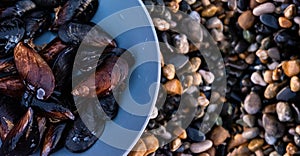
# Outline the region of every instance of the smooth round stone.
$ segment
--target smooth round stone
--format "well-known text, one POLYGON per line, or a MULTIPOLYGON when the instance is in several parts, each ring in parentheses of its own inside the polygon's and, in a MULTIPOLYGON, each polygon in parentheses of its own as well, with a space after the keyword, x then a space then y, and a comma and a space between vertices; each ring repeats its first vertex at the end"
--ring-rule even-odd
POLYGON ((279 28, 278 22, 275 16, 274 16, 270 14, 261 14, 259 18, 262 23, 267 26, 272 28, 277 29, 279 28))
POLYGON ((274 98, 277 94, 279 90, 279 84, 277 83, 272 83, 268 85, 266 89, 265 88, 264 96, 266 99, 270 99, 274 98))
POLYGON ((286 152, 291 155, 294 155, 298 150, 298 148, 292 143, 288 143, 288 145, 286 147, 286 152))
POLYGON ((202 17, 211 17, 215 15, 218 10, 218 9, 215 5, 211 5, 209 6, 202 11, 201 14, 202 17))
POLYGON ((277 154, 284 155, 286 151, 285 152, 285 148, 286 144, 281 141, 278 142, 278 143, 274 145, 275 149, 275 150, 279 153, 277 154))
POLYGON ((255 19, 255 18, 250 10, 243 12, 239 17, 238 19, 238 23, 241 28, 245 30, 249 29, 254 25, 255 19))
POLYGON ((243 137, 247 139, 252 139, 259 135, 259 131, 260 132, 258 128, 256 126, 255 128, 251 128, 244 130, 244 132, 242 134, 243 137))
POLYGON ((161 31, 165 31, 170 29, 170 25, 166 20, 159 18, 153 18, 153 20, 152 20, 154 25, 157 29, 161 31))
POLYGON ((260 4, 255 1, 257 0, 250 0, 250 4, 249 5, 250 9, 253 9, 259 5, 260 4))
POLYGON ((176 95, 181 95, 183 91, 183 89, 180 81, 176 79, 174 79, 169 81, 164 85, 166 90, 168 94, 174 95, 178 94, 176 95))
POLYGON ((258 94, 257 94, 253 92, 251 92, 251 93, 247 95, 244 101, 244 107, 247 113, 252 114, 256 114, 261 108, 261 104, 262 106, 261 100, 258 94))
POLYGON ((174 152, 175 151, 182 145, 181 139, 177 138, 171 142, 170 145, 170 151, 174 152))
POLYGON ((234 49, 237 53, 242 53, 246 51, 249 46, 249 45, 246 41, 242 40, 238 42, 234 49))
POLYGON ((275 117, 272 115, 268 114, 264 114, 262 120, 263 126, 265 130, 265 132, 272 136, 276 137, 277 138, 282 137, 284 135, 285 131, 285 126, 281 123, 278 121, 277 121, 276 117, 275 117))
POLYGON ((192 69, 191 67, 191 72, 196 72, 199 68, 201 64, 201 59, 198 57, 194 57, 190 59, 190 60, 192 67, 191 65, 192 69))
POLYGON ((275 5, 273 3, 269 2, 265 3, 264 3, 255 7, 253 10, 253 15, 258 16, 269 13, 273 13, 275 10, 275 5))
POLYGON ((177 52, 181 54, 185 54, 189 52, 189 44, 187 38, 187 36, 183 34, 177 34, 179 35, 175 35, 173 38, 173 42, 174 46, 177 50, 177 52))
POLYGON ((273 82, 272 77, 273 71, 271 70, 266 70, 265 72, 264 70, 263 77, 265 82, 268 83, 272 83, 273 82))
POLYGON ((217 127, 213 129, 209 138, 212 140, 214 145, 217 146, 218 146, 224 142, 229 136, 230 138, 230 135, 228 131, 229 130, 227 130, 221 126, 217 126, 217 127))
POLYGON ((284 61, 282 64, 282 68, 285 74, 289 77, 295 76, 299 74, 300 72, 300 60, 292 60, 288 61, 284 61))
POLYGON ((203 83, 202 77, 200 73, 196 72, 195 72, 192 74, 193 78, 193 85, 197 86, 203 83))
POLYGON ((284 16, 289 19, 291 19, 296 13, 296 9, 295 4, 290 4, 284 11, 284 16))
POLYGON ((269 0, 256 0, 257 3, 263 3, 269 0))
POLYGON ((287 87, 285 87, 279 91, 276 97, 277 100, 282 101, 289 101, 297 96, 297 95, 294 91, 293 93, 288 85, 287 87))
POLYGON ((200 153, 206 151, 212 147, 213 146, 213 142, 209 140, 207 140, 197 143, 192 143, 190 147, 191 152, 194 153, 200 153))
POLYGON ((219 42, 225 39, 225 37, 222 31, 220 31, 216 29, 212 29, 211 32, 211 34, 213 38, 216 42, 219 42))
POLYGON ((152 134, 142 137, 143 142, 144 142, 147 149, 146 153, 143 155, 147 155, 156 151, 159 147, 159 140, 153 135, 152 134))
POLYGON ((267 84, 264 80, 260 73, 258 72, 253 72, 250 78, 253 83, 261 86, 266 86, 267 84))
POLYGON ((273 48, 269 48, 267 52, 269 57, 277 61, 279 61, 281 59, 280 54, 280 53, 277 47, 271 47, 273 48))
POLYGON ((227 4, 229 9, 233 11, 237 9, 237 0, 228 0, 227 4))
POLYGON ((224 27, 223 29, 223 24, 221 20, 220 19, 216 17, 213 17, 209 19, 206 23, 206 27, 209 29, 217 29, 221 31, 223 31, 224 27))
POLYGON ((267 144, 268 143, 270 145, 274 145, 276 143, 277 139, 278 138, 274 138, 276 137, 270 135, 266 133, 264 135, 265 138, 264 138, 267 144))
POLYGON ((253 139, 253 141, 252 139, 248 145, 248 149, 253 152, 255 152, 257 150, 261 147, 262 147, 263 143, 264 145, 264 140, 262 139, 253 139))
POLYGON ((254 52, 258 50, 258 48, 259 48, 257 43, 253 43, 248 47, 247 51, 250 52, 254 52))
POLYGON ((131 151, 128 155, 129 156, 142 156, 146 153, 147 149, 147 148, 145 144, 142 139, 139 139, 137 143, 135 145, 131 151))
POLYGON ((212 84, 215 79, 215 77, 212 72, 207 71, 203 70, 199 70, 199 72, 201 75, 206 84, 212 84))
POLYGON ((244 123, 246 123, 249 127, 253 127, 255 124, 256 119, 255 116, 251 115, 244 115, 243 118, 244 123))
POLYGON ((248 30, 244 30, 243 33, 243 37, 247 42, 252 43, 255 39, 255 35, 254 35, 248 30))
POLYGON ((249 0, 238 0, 237 3, 237 8, 238 8, 242 11, 246 11, 249 4, 249 0))
POLYGON ((154 108, 150 116, 150 119, 155 119, 158 115, 158 111, 157 107, 154 107, 154 108))
POLYGON ((292 110, 288 103, 286 102, 278 102, 276 106, 276 110, 278 117, 279 121, 284 122, 291 121, 292 119, 292 110))
POLYGON ((190 139, 196 142, 200 142, 205 140, 206 138, 204 133, 199 130, 198 130, 194 128, 189 127, 186 131, 187 131, 187 134, 190 139))
POLYGON ((173 64, 169 64, 163 67, 163 74, 166 78, 170 80, 174 79, 176 73, 175 72, 175 66, 173 64))
POLYGON ((184 0, 190 5, 191 5, 195 3, 197 1, 195 0, 184 0))
POLYGON ((290 28, 292 25, 292 23, 288 18, 284 17, 279 17, 278 21, 280 26, 280 27, 285 28, 290 28))
POLYGON ((296 92, 298 92, 300 89, 300 80, 297 76, 293 76, 290 81, 290 85, 291 91, 296 92))

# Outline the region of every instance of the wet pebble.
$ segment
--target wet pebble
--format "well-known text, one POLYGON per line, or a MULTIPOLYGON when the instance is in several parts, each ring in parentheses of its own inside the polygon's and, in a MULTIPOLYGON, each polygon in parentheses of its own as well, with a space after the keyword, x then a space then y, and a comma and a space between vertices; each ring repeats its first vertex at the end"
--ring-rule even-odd
POLYGON ((282 68, 285 74, 289 77, 295 76, 300 73, 300 60, 291 60, 289 61, 284 61, 282 64, 282 68))
POLYGON ((254 25, 255 19, 255 18, 250 10, 244 12, 239 16, 238 21, 238 23, 241 28, 245 30, 249 29, 250 28, 254 25))
POLYGON ((272 77, 273 71, 271 70, 266 70, 265 72, 264 70, 263 77, 264 81, 267 83, 272 83, 273 81, 272 77))
POLYGON ((183 89, 180 81, 176 79, 174 79, 169 81, 164 85, 166 90, 168 94, 174 95, 178 94, 176 95, 181 95, 183 91, 183 89))
POLYGON ((259 131, 260 132, 258 128, 256 126, 255 128, 251 128, 245 129, 243 133, 242 134, 243 137, 247 139, 252 139, 259 135, 259 131))
POLYGON ((193 85, 197 86, 203 83, 202 77, 200 73, 196 72, 195 72, 192 74, 193 78, 193 85))
POLYGON ((274 16, 270 14, 261 14, 259 18, 262 23, 267 26, 272 28, 277 29, 279 28, 278 22, 275 16, 274 16))
POLYGON ((266 142, 267 143, 270 145, 274 145, 276 143, 277 139, 277 138, 266 133, 265 133, 264 137, 266 138, 264 138, 266 142))
POLYGON ((173 64, 169 64, 163 67, 163 74, 166 78, 170 80, 174 79, 175 75, 175 66, 173 64))
POLYGON ((250 93, 250 94, 246 96, 244 103, 244 107, 247 113, 252 114, 256 114, 261 108, 261 104, 262 106, 261 100, 258 94, 257 94, 253 92, 250 93))
POLYGON ((253 15, 258 16, 269 13, 273 13, 275 10, 275 5, 273 3, 269 2, 265 3, 264 3, 255 7, 253 10, 253 15))
POLYGON ((280 27, 285 28, 290 28, 292 25, 292 23, 288 18, 284 17, 279 17, 278 21, 280 26, 280 27))
POLYGON ((230 135, 228 131, 229 130, 227 130, 221 126, 216 126, 212 131, 210 136, 209 138, 214 142, 212 143, 216 146, 218 146, 224 142, 229 136, 230 138, 230 135))
POLYGON ((290 81, 290 87, 291 91, 296 92, 298 92, 300 89, 300 81, 299 77, 295 76, 293 76, 290 81))
POLYGON ((198 130, 194 128, 189 127, 186 131, 187 131, 187 134, 190 139, 196 142, 200 142, 205 140, 206 138, 204 133, 199 130, 198 130))
POLYGON ((249 4, 249 0, 238 0, 237 3, 237 7, 242 11, 246 11, 249 4))
POLYGON ((267 84, 264 80, 259 72, 253 72, 250 79, 251 79, 251 81, 255 84, 262 86, 266 86, 267 84))
POLYGON ((206 151, 212 147, 213 146, 213 142, 210 140, 206 140, 201 142, 196 143, 192 143, 190 147, 191 152, 194 153, 200 153, 206 151))
POLYGON ((213 17, 209 19, 206 23, 206 27, 209 29, 216 29, 220 31, 223 31, 223 25, 222 21, 218 18, 217 17, 213 17))
POLYGON ((291 121, 292 119, 292 110, 288 103, 286 102, 278 102, 276 106, 276 110, 278 117, 279 121, 284 122, 291 121))
POLYGON ((277 100, 282 101, 288 101, 292 99, 298 95, 294 92, 293 93, 288 85, 287 87, 285 87, 281 90, 279 91, 276 97, 277 100))
POLYGON ((216 29, 212 29, 211 32, 211 34, 214 40, 217 42, 221 41, 225 39, 225 37, 222 31, 216 29))
POLYGON ((280 54, 279 51, 277 47, 271 47, 273 48, 269 48, 267 52, 269 57, 277 61, 279 61, 281 57, 280 58, 280 54))
POLYGON ((201 12, 201 16, 206 17, 211 17, 215 15, 218 10, 218 9, 215 5, 211 5, 206 8, 201 12))
POLYGON ((265 130, 265 132, 272 136, 276 137, 277 138, 282 137, 284 135, 285 131, 285 126, 281 123, 278 121, 277 121, 276 117, 275 117, 272 115, 268 114, 264 114, 262 120, 263 126, 265 130))
POLYGON ((249 45, 246 41, 242 40, 238 42, 234 49, 237 53, 242 53, 246 51, 249 46, 249 45))
POLYGON ((243 118, 244 123, 246 123, 249 127, 253 127, 255 124, 256 119, 255 116, 251 115, 247 115, 249 114, 243 116, 243 118))
POLYGON ((248 145, 249 150, 253 152, 255 152, 257 150, 264 144, 264 140, 262 139, 253 139, 253 141, 252 139, 248 145))
POLYGON ((290 4, 284 11, 284 16, 289 19, 291 19, 296 13, 296 9, 295 4, 290 4))
POLYGON ((268 85, 266 89, 265 88, 264 96, 266 99, 270 99, 274 98, 277 94, 279 90, 279 84, 277 83, 272 83, 268 85))

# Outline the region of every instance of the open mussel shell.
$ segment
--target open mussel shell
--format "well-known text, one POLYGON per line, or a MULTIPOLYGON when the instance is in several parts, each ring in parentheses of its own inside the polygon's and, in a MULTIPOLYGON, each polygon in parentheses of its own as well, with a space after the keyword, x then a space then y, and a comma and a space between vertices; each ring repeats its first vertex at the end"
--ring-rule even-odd
POLYGON ((36 118, 35 118, 33 110, 29 107, 27 111, 25 114, 20 120, 12 129, 8 134, 1 147, 0 151, 0 155, 12 156, 17 155, 28 155, 33 153, 36 149, 40 141, 40 138, 38 126, 36 118))

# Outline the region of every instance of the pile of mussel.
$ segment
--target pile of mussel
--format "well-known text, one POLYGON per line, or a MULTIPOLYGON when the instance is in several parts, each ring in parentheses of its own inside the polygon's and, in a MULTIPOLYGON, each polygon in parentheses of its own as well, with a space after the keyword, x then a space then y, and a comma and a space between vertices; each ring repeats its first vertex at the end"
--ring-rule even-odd
POLYGON ((29 155, 35 153, 40 147, 40 155, 48 155, 63 147, 72 152, 82 152, 90 148, 97 140, 105 128, 105 121, 114 118, 117 114, 119 104, 111 91, 122 83, 127 75, 130 66, 129 62, 133 62, 133 56, 120 57, 126 50, 119 48, 114 40, 98 26, 90 21, 98 9, 99 0, 0 0, 0 136, 2 143, 0 150, 0 155, 29 155), (46 31, 51 31, 58 36, 44 46, 35 45, 34 41, 46 31), (95 124, 87 126, 86 122, 95 124), (97 98, 96 102, 90 99, 97 98), (78 112, 87 112, 81 114, 78 112))

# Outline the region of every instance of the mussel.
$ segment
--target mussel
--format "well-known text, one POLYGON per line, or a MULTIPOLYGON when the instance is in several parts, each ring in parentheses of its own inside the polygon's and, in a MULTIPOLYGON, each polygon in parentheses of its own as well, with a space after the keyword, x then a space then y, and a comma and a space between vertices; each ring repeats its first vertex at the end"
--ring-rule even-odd
POLYGON ((12 53, 13 49, 16 45, 23 37, 25 33, 25 30, 23 21, 21 19, 17 18, 13 17, 15 18, 9 18, 0 22, 0 57, 2 57, 13 54, 12 53))
POLYGON ((80 44, 82 41, 82 44, 91 46, 100 47, 111 46, 115 47, 117 45, 116 44, 111 37, 98 26, 94 24, 85 24, 73 22, 69 22, 59 28, 58 35, 61 40, 66 43, 76 45, 80 44))
POLYGON ((15 5, 10 7, 8 7, 2 10, 0 10, 0 20, 8 17, 16 17, 16 16, 20 17, 26 13, 27 12, 36 8, 35 2, 34 4, 31 0, 20 0, 18 1, 17 1, 15 5))
POLYGON ((1 78, 0 79, 0 92, 5 95, 17 98, 22 97, 23 93, 24 93, 25 87, 22 81, 19 76, 12 76, 14 75, 7 76, 7 75, 1 78))
POLYGON ((49 12, 47 11, 34 11, 24 16, 26 17, 23 18, 25 25, 25 30, 26 30, 25 34, 25 38, 30 39, 32 39, 42 34, 42 32, 43 32, 48 29, 51 21, 51 16, 49 12))
POLYGON ((55 38, 49 43, 40 51, 39 52, 39 53, 44 60, 48 63, 50 63, 54 61, 57 56, 60 52, 68 46, 62 42, 57 36, 56 38, 55 38))
POLYGON ((68 0, 63 6, 58 8, 56 11, 55 19, 54 23, 52 27, 53 30, 57 30, 59 27, 60 26, 73 19, 76 20, 83 22, 86 22, 90 21, 96 12, 98 8, 99 4, 99 1, 97 0, 68 0))

